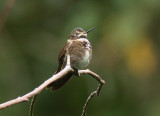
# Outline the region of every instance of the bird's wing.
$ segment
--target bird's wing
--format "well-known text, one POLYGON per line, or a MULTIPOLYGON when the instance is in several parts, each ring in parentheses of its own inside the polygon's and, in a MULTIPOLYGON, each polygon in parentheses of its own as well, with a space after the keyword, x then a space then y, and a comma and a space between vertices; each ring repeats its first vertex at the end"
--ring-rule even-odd
MULTIPOLYGON (((70 44, 68 41, 61 50, 58 57, 58 63, 59 61, 57 71, 54 73, 56 74, 62 70, 66 64, 66 56, 68 48, 69 46, 70 48, 70 44)), ((74 72, 70 72, 61 78, 48 85, 47 88, 53 87, 51 88, 52 90, 57 89, 61 87, 72 77, 73 73, 74 72)))
POLYGON ((69 43, 67 42, 66 42, 62 49, 60 51, 58 58, 58 67, 56 72, 54 73, 56 74, 61 71, 64 67, 65 63, 66 52, 67 48, 65 47, 67 47, 69 43))

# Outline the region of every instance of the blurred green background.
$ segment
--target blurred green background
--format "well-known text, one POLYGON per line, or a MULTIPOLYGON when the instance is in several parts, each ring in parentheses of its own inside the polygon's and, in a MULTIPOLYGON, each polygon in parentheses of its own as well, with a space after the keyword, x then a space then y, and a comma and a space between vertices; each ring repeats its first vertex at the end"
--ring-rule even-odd
MULTIPOLYGON (((32 90, 47 79, 52 76, 57 67, 57 60, 58 52, 65 42, 72 30, 77 27, 81 27, 85 30, 95 27, 97 28, 93 32, 89 33, 88 37, 93 47, 93 56, 92 61, 88 68, 100 75, 106 82, 99 97, 95 97, 90 103, 88 109, 87 116, 160 116, 160 53, 160 0, 0 0, 0 18, 2 18, 7 4, 14 2, 11 6, 12 8, 8 11, 8 15, 2 28, 3 19, 0 19, 0 27, 2 27, 0 31, 0 103, 4 102, 22 95, 32 90)), ((81 77, 74 77, 63 87, 53 93, 48 90, 44 90, 38 97, 35 105, 34 116, 81 116, 82 108, 89 94, 94 90, 95 90, 98 84, 94 79, 86 75, 82 75, 81 77)), ((28 116, 30 102, 25 102, 0 111, 0 116, 28 116)))

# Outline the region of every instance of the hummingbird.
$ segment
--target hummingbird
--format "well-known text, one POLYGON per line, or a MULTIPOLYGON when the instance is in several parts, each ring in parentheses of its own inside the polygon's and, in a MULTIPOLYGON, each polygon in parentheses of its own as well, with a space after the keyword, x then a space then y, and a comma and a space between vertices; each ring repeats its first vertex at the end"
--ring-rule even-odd
POLYGON ((61 87, 74 75, 75 75, 79 76, 78 71, 80 69, 82 69, 86 67, 90 63, 92 56, 92 47, 88 39, 87 38, 87 34, 96 28, 91 28, 90 30, 86 31, 79 27, 78 27, 74 29, 69 36, 65 44, 62 48, 59 53, 58 60, 58 67, 55 73, 53 74, 56 74, 62 70, 63 70, 66 65, 67 61, 67 56, 69 53, 70 57, 70 64, 71 66, 74 70, 74 72, 70 72, 66 74, 66 75, 52 83, 47 86, 47 88, 51 88, 53 90, 57 89, 61 87))

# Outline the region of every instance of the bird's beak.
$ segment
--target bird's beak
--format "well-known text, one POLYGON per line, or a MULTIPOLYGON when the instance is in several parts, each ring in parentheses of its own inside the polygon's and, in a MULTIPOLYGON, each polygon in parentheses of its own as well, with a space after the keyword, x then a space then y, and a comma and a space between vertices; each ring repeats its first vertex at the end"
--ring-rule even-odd
POLYGON ((95 29, 95 27, 94 27, 90 29, 85 33, 88 33, 95 29))

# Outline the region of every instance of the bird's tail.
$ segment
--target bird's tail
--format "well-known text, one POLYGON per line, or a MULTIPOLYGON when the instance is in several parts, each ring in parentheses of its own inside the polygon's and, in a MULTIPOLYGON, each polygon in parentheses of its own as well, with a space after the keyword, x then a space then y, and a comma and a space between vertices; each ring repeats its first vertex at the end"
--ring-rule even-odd
MULTIPOLYGON (((73 72, 67 72, 69 73, 65 75, 59 79, 52 83, 47 86, 47 88, 51 88, 53 90, 57 89, 61 87, 73 76, 73 72)), ((55 75, 57 73, 56 71, 55 75)))

